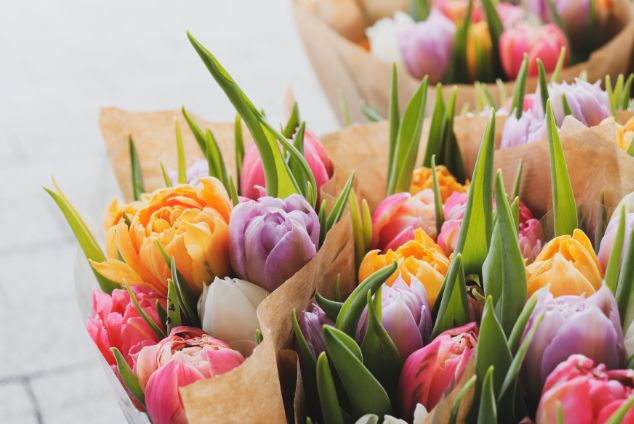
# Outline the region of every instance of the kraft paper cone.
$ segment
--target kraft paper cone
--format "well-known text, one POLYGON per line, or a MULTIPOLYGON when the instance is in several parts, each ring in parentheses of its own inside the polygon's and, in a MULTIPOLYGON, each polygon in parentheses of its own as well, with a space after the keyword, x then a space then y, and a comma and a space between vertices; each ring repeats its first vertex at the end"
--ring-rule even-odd
MULTIPOLYGON (((343 125, 344 115, 341 105, 343 97, 348 104, 353 122, 364 122, 365 120, 358 107, 362 100, 380 112, 382 116, 387 116, 392 65, 381 61, 346 37, 344 32, 336 30, 337 26, 332 20, 336 14, 332 13, 325 17, 330 23, 304 0, 293 0, 293 7, 296 24, 313 67, 334 111, 343 125)), ((627 73, 634 68, 634 23, 632 7, 627 0, 613 0, 611 4, 610 14, 606 28, 612 31, 611 39, 599 49, 595 50, 587 61, 565 69, 560 74, 561 80, 570 81, 583 70, 587 71, 588 81, 595 81, 609 75, 614 79, 621 73, 627 73)), ((399 82, 399 98, 402 108, 412 95, 420 82, 408 74, 407 70, 399 68, 398 72, 399 82)), ((457 90, 457 110, 461 111, 464 105, 475 106, 473 86, 460 84, 457 90)), ((398 1, 387 2, 392 7, 380 9, 384 16, 391 16, 395 10, 402 9, 398 1)), ((363 4, 372 3, 365 0, 360 8, 367 26, 380 17, 375 14, 370 17, 363 15, 363 4)), ((530 78, 527 82, 527 90, 534 90, 537 85, 537 78, 530 78)), ((488 84, 489 89, 495 96, 499 96, 499 88, 494 84, 488 84)), ((512 92, 513 81, 505 84, 507 94, 512 92)), ((446 98, 451 87, 445 87, 444 94, 446 98)), ((430 92, 428 102, 433 101, 434 93, 430 92)), ((429 107, 426 112, 432 113, 429 107)))

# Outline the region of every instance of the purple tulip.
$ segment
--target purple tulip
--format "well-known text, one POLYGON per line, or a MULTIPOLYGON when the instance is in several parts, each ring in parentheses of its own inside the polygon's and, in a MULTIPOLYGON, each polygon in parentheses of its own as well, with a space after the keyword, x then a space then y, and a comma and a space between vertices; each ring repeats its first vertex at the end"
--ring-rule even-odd
POLYGON ((601 241, 599 250, 598 257, 603 269, 606 270, 613 250, 616 236, 617 235, 622 207, 625 206, 625 223, 624 242, 622 251, 621 262, 629 246, 629 235, 634 228, 634 193, 630 193, 623 198, 617 206, 609 222, 603 237, 601 241))
POLYGON ((573 116, 575 118, 587 126, 597 126, 601 121, 610 116, 610 111, 607 93, 600 87, 600 80, 593 84, 580 79, 576 79, 572 84, 565 82, 549 85, 549 95, 557 125, 561 126, 564 119, 563 96, 565 96, 573 116))
MULTIPOLYGON (((402 358, 407 358, 410 354, 423 346, 430 336, 432 322, 430 310, 425 289, 422 283, 412 276, 410 286, 399 275, 391 286, 382 285, 382 324, 399 351, 402 358)), ((359 342, 363 340, 367 326, 367 306, 359 321, 357 334, 359 342)))
POLYGON ((540 315, 544 314, 543 320, 530 344, 523 367, 523 377, 527 384, 528 394, 537 400, 545 380, 558 364, 564 361, 572 354, 582 354, 599 363, 603 363, 610 369, 620 367, 624 358, 624 342, 617 305, 611 291, 605 286, 588 298, 570 295, 555 297, 547 290, 542 290, 538 295, 540 297, 524 331, 522 338, 526 336, 540 315))
MULTIPOLYGON (((208 161, 201 159, 196 159, 193 163, 188 166, 186 170, 186 178, 188 184, 196 184, 200 178, 209 176, 209 172, 208 161)), ((169 177, 173 184, 177 184, 178 177, 177 172, 173 170, 169 170, 169 177)))
POLYGON ((545 120, 540 108, 533 107, 523 113, 519 120, 514 113, 509 114, 505 122, 503 129, 500 147, 505 148, 527 144, 544 139, 546 136, 546 127, 545 120))
POLYGON ((425 21, 397 28, 397 37, 405 64, 410 74, 417 78, 422 79, 425 75, 429 75, 429 83, 435 83, 443 80, 450 60, 454 37, 456 29, 452 21, 441 13, 434 9, 425 21))
POLYGON ((232 267, 240 278, 261 286, 271 292, 293 275, 315 256, 319 242, 320 226, 318 217, 314 210, 302 196, 294 194, 283 200, 266 196, 256 200, 249 200, 239 204, 232 211, 229 227, 229 255, 232 267))
POLYGON ((321 352, 325 351, 325 345, 323 339, 322 329, 324 325, 334 325, 334 321, 329 318, 326 314, 316 303, 312 303, 308 309, 298 314, 298 322, 301 330, 307 342, 315 357, 318 357, 321 352))

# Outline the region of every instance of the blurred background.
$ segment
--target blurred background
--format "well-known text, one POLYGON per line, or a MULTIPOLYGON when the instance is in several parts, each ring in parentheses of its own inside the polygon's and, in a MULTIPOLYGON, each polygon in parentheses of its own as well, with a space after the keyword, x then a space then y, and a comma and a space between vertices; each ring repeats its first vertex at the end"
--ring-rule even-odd
POLYGON ((0 244, 0 423, 112 423, 124 421, 98 356, 84 328, 85 317, 80 314, 75 290, 74 265, 77 255, 76 244, 60 214, 41 186, 50 186, 52 174, 78 208, 93 223, 98 223, 105 201, 118 193, 98 127, 99 108, 106 106, 148 111, 186 107, 206 119, 217 121, 232 121, 235 111, 213 81, 184 36, 188 29, 217 56, 258 107, 264 108, 273 123, 284 119, 283 96, 291 86, 300 104, 302 117, 318 135, 338 127, 301 47, 291 15, 290 0, 190 0, 183 2, 160 0, 56 0, 5 3, 0 16, 0 176, 1 181, 0 244))

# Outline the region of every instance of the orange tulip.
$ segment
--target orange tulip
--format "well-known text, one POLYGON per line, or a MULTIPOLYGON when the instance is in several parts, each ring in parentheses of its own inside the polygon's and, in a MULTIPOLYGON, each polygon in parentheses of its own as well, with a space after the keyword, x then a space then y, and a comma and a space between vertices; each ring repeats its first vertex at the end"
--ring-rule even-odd
POLYGON ((148 287, 162 294, 166 294, 170 271, 160 250, 159 243, 170 258, 174 258, 179 272, 196 295, 200 294, 204 283, 210 283, 216 276, 223 277, 229 274, 228 247, 228 226, 231 210, 231 202, 222 184, 215 177, 200 178, 198 186, 184 185, 160 189, 151 194, 144 195, 140 201, 122 206, 115 199, 105 211, 104 220, 108 260, 101 263, 91 262, 96 271, 112 281, 148 287))
POLYGON ((410 285, 412 275, 423 284, 427 292, 430 307, 433 305, 438 295, 449 266, 449 260, 438 245, 421 229, 416 229, 415 238, 405 243, 395 250, 388 249, 383 255, 379 250, 373 250, 367 253, 360 265, 359 274, 359 280, 362 281, 376 271, 396 261, 399 267, 391 277, 385 283, 391 286, 400 274, 405 282, 410 285))
MULTIPOLYGON (((440 192, 443 204, 453 192, 466 192, 468 186, 468 182, 464 185, 459 183, 446 167, 442 165, 436 166, 436 170, 440 192)), ((425 167, 421 167, 414 170, 412 181, 410 188, 410 193, 415 194, 425 189, 433 189, 433 178, 431 168, 425 167)))
POLYGON ((480 21, 482 22, 473 23, 469 26, 466 49, 467 67, 469 77, 471 81, 476 81, 480 75, 478 75, 478 62, 491 63, 492 61, 492 50, 493 52, 492 42, 486 21, 480 21))
POLYGON ((529 296, 543 287, 548 287, 553 296, 570 295, 584 295, 589 296, 596 292, 601 286, 603 278, 603 271, 590 241, 583 231, 575 230, 572 236, 566 235, 557 237, 546 244, 533 263, 527 266, 528 282, 528 292, 529 296))
POLYGON ((631 117, 624 126, 620 126, 617 130, 617 143, 619 148, 624 151, 629 151, 631 144, 634 140, 634 117, 631 117))

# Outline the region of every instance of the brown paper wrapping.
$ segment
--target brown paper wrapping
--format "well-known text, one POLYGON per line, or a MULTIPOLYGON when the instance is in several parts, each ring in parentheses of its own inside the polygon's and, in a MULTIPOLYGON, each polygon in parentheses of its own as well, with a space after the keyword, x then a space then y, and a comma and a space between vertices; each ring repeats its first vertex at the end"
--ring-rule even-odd
MULTIPOLYGON (((339 27, 338 14, 323 15, 311 5, 318 0, 293 0, 294 15, 299 32, 313 67, 334 111, 343 125, 344 115, 341 105, 342 97, 350 106, 350 114, 353 122, 365 122, 358 106, 361 99, 387 117, 392 64, 379 60, 344 35, 351 31, 358 32, 357 26, 365 27, 381 16, 391 16, 395 10, 404 9, 403 1, 389 0, 383 8, 375 6, 379 1, 360 0, 355 19, 348 18, 344 31, 339 27)), ((570 81, 583 70, 587 71, 589 81, 595 81, 609 75, 614 79, 621 73, 626 73, 634 69, 634 23, 632 7, 627 0, 613 0, 611 4, 611 10, 606 27, 613 31, 611 40, 592 53, 588 61, 564 69, 561 74, 561 80, 570 81)), ((402 108, 413 94, 420 82, 403 69, 398 69, 399 96, 402 108)), ((461 110, 464 105, 474 106, 474 88, 470 85, 458 85, 457 100, 457 111, 461 110)), ((527 83, 527 90, 534 90, 537 84, 537 78, 530 78, 527 83)), ((429 92, 427 114, 431 113, 433 93, 429 92)), ((496 84, 488 84, 489 88, 494 95, 500 95, 496 84)), ((512 93, 513 82, 505 83, 507 93, 512 93)), ((445 87, 446 98, 451 87, 445 87)))

